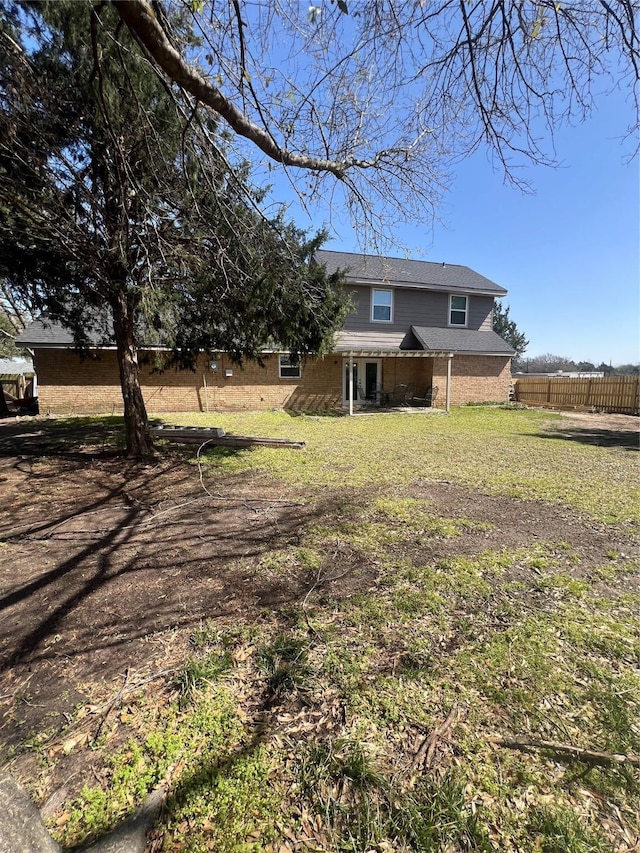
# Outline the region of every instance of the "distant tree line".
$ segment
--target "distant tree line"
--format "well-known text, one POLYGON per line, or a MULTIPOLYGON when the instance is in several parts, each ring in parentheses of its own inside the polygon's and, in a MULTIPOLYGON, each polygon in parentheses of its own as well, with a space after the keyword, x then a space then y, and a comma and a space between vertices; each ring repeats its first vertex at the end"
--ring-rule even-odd
POLYGON ((514 359, 512 368, 513 372, 538 373, 552 373, 560 371, 567 372, 603 372, 606 376, 613 375, 640 375, 640 364, 625 364, 614 366, 602 362, 598 365, 588 361, 575 361, 569 358, 548 353, 535 357, 514 359))

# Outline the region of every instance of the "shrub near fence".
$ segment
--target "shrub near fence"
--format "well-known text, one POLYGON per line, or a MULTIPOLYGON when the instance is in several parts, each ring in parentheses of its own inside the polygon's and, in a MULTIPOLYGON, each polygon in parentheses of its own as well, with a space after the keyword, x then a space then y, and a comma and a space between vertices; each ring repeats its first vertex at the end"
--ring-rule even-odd
POLYGON ((518 377, 514 382, 514 389, 516 400, 527 405, 547 405, 560 408, 564 407, 596 409, 612 413, 639 414, 639 400, 640 376, 618 376, 587 378, 557 377, 538 377, 518 377))

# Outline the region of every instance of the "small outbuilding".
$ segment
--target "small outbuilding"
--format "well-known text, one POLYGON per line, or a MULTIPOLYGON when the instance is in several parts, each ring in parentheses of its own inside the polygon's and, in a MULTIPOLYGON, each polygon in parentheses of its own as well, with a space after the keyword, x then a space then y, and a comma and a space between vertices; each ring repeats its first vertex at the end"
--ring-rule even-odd
POLYGON ((33 363, 30 359, 19 357, 12 358, 0 358, 0 386, 10 412, 14 414, 23 409, 30 411, 37 403, 37 381, 33 363))

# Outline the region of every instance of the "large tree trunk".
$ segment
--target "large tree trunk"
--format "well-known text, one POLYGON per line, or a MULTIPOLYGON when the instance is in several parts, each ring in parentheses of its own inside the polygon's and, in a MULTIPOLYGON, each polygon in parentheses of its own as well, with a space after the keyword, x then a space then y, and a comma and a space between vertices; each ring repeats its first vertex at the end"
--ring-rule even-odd
POLYGON ((119 292, 111 302, 112 309, 121 387, 124 405, 124 417, 127 455, 140 458, 151 457, 154 451, 152 439, 149 430, 147 412, 140 386, 138 361, 134 330, 135 308, 124 292, 119 292))

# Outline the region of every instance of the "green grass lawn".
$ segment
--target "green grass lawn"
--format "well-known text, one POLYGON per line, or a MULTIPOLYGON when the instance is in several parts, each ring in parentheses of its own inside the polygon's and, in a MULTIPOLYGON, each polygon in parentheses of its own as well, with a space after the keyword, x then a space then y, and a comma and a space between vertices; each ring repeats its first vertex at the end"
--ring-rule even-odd
POLYGON ((179 415, 161 420, 168 423, 198 426, 220 426, 230 433, 259 436, 285 437, 308 442, 304 453, 284 453, 259 448, 243 454, 206 453, 211 464, 232 471, 249 470, 298 485, 319 488, 340 485, 378 485, 388 489, 401 488, 417 478, 442 479, 517 498, 561 502, 607 522, 630 521, 640 522, 640 491, 637 454, 623 448, 605 448, 568 440, 542 428, 559 417, 546 411, 473 407, 453 409, 449 415, 404 413, 348 417, 290 416, 283 412, 203 415, 179 415))
POLYGON ((151 692, 132 701, 121 724, 129 734, 126 745, 111 755, 108 740, 96 744, 106 755, 108 785, 90 784, 52 823, 60 840, 71 846, 109 828, 163 778, 170 781, 170 793, 162 826, 165 851, 467 851, 537 851, 555 853, 632 850, 639 839, 640 777, 631 763, 594 764, 544 749, 504 749, 490 739, 497 735, 552 741, 613 753, 640 754, 640 599, 633 545, 585 572, 576 546, 546 537, 543 529, 523 547, 484 547, 483 533, 490 527, 473 515, 473 501, 464 517, 440 515, 436 506, 407 494, 408 485, 434 480, 468 486, 472 495, 505 496, 574 510, 581 523, 637 538, 640 512, 637 453, 623 447, 598 447, 548 432, 549 412, 468 407, 445 415, 384 414, 350 418, 291 416, 281 413, 166 417, 164 423, 219 426, 238 434, 288 437, 307 442, 304 451, 202 449, 203 476, 245 474, 275 495, 297 491, 307 504, 337 496, 334 509, 306 528, 300 540, 245 563, 255 573, 307 572, 308 593, 298 606, 234 625, 205 622, 191 634, 189 656, 161 701, 151 692), (334 596, 322 583, 340 576, 343 568, 368 566, 370 582, 334 596), (464 552, 424 561, 416 544, 471 542, 464 552), (429 735, 448 718, 451 727, 429 747, 429 735))

